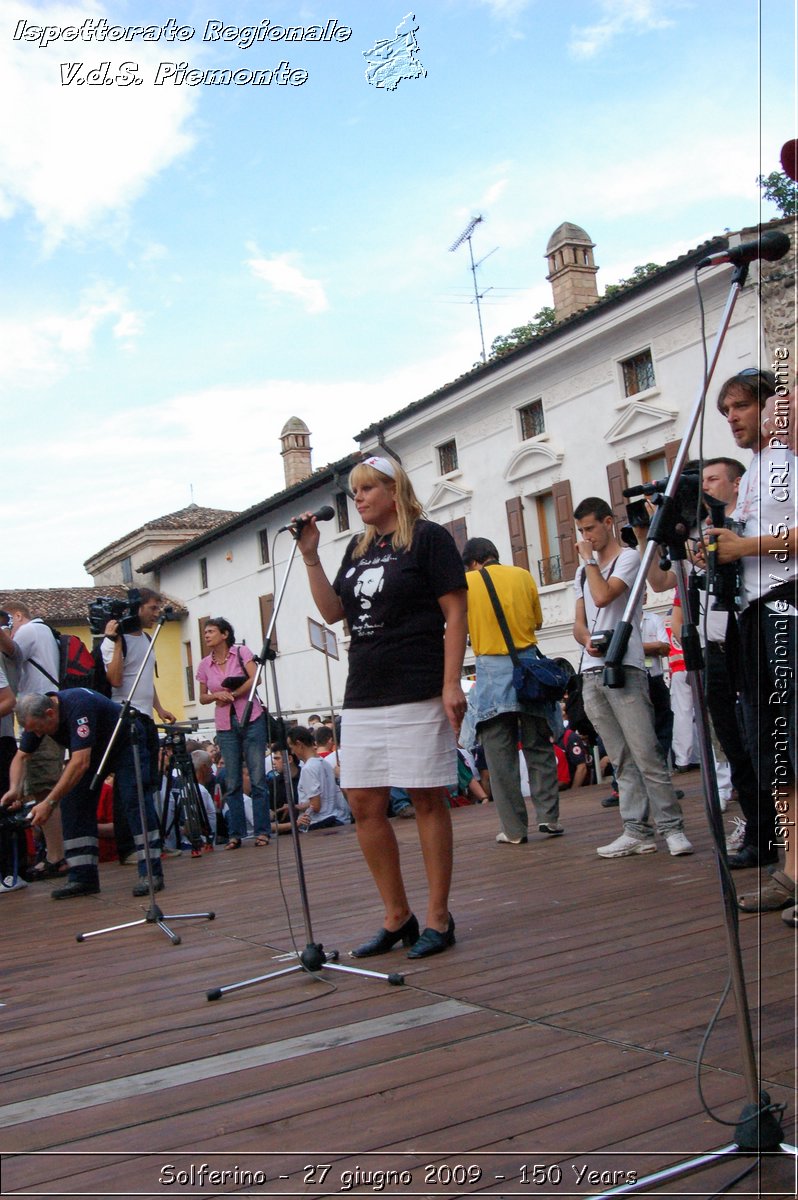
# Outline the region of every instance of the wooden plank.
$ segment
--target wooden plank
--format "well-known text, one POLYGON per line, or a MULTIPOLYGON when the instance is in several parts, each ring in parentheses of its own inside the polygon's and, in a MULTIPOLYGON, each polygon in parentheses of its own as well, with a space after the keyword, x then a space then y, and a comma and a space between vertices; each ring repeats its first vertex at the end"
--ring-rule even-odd
MULTIPOLYGON (((703 1115, 693 1082, 698 1046, 727 974, 724 924, 698 778, 687 777, 685 809, 697 853, 692 859, 600 860, 594 848, 616 834, 618 817, 599 806, 602 786, 562 797, 563 839, 532 838, 523 848, 497 847, 495 814, 489 806, 454 811, 456 874, 452 901, 459 941, 451 953, 411 964, 399 950, 367 966, 406 972, 405 987, 327 971, 322 983, 298 974, 206 1002, 207 988, 269 972, 292 944, 305 945, 289 842, 281 841, 279 864, 292 915, 290 925, 281 898, 276 849, 168 861, 164 908, 180 911, 217 910, 215 922, 185 922, 176 948, 154 927, 124 931, 78 945, 74 932, 132 919, 141 909, 130 898, 131 872, 105 866, 99 897, 53 905, 44 884, 4 897, 7 970, 2 981, 3 1105, 314 1035, 455 1000, 471 1010, 453 1020, 227 1073, 209 1084, 185 1084, 13 1127, 0 1134, 2 1151, 47 1150, 56 1156, 15 1158, 4 1162, 3 1184, 108 1196, 153 1187, 162 1152, 229 1163, 239 1151, 253 1161, 269 1150, 295 1174, 301 1153, 326 1151, 340 1171, 368 1162, 421 1164, 484 1151, 497 1171, 537 1152, 566 1165, 577 1155, 608 1170, 619 1154, 646 1170, 664 1155, 706 1150, 719 1142, 719 1128, 703 1115), (89 1160, 62 1153, 67 1150, 103 1155, 89 1160)), ((788 1103, 787 1135, 795 1141, 793 943, 777 915, 744 918, 739 926, 762 1077, 775 1100, 788 1103)), ((352 829, 302 839, 315 937, 343 952, 379 925, 380 916, 352 829)), ((733 1004, 726 1005, 707 1051, 702 1083, 713 1106, 734 1120, 745 1097, 733 1004)), ((422 907, 426 889, 414 824, 402 821, 396 827, 409 892, 422 907)), ((760 1179, 785 1195, 782 1162, 766 1165, 760 1179)), ((501 1195, 501 1184, 485 1175, 476 1191, 501 1195)))

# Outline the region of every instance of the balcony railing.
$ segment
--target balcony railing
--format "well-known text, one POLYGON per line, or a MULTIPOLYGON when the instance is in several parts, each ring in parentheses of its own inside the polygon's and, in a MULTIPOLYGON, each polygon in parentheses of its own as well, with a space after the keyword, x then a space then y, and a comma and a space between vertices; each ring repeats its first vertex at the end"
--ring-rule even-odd
POLYGON ((538 576, 542 585, 545 586, 562 582, 563 580, 560 556, 556 555, 538 560, 538 576))

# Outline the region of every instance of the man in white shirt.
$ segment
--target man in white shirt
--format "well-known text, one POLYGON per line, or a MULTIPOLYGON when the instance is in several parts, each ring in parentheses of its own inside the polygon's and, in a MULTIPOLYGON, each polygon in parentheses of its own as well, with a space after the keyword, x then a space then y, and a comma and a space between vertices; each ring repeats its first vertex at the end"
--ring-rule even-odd
POLYGON ((604 499, 591 496, 580 503, 574 513, 580 538, 576 545, 582 564, 574 581, 577 604, 573 635, 584 649, 583 696, 586 713, 599 733, 615 770, 619 791, 619 807, 625 830, 614 842, 596 849, 600 857, 615 858, 654 852, 657 848, 651 815, 672 856, 694 852, 683 830, 683 816, 656 738, 641 636, 642 600, 632 618, 630 638, 623 659, 624 685, 617 688, 606 687, 603 678, 607 645, 598 644, 598 635, 611 633, 622 618, 641 563, 638 551, 622 547, 615 536, 613 512, 604 499))
POLYGON ((794 427, 795 406, 785 405, 780 425, 771 433, 762 423, 766 402, 780 395, 773 372, 750 367, 725 382, 718 395, 717 408, 725 416, 738 447, 754 451, 750 467, 741 480, 734 517, 740 530, 715 529, 720 564, 739 561, 742 571, 744 609, 740 617, 739 681, 748 744, 762 788, 772 793, 776 809, 769 847, 784 853, 785 872, 771 871, 775 881, 750 897, 740 897, 743 909, 767 910, 794 905, 798 862, 796 842, 796 675, 798 667, 798 495, 794 427))
MULTIPOLYGON (((150 760, 150 778, 155 788, 158 778, 159 741, 152 715, 153 709, 164 723, 175 723, 176 717, 161 705, 155 685, 155 656, 149 652, 151 640, 144 631, 154 626, 160 614, 163 600, 159 593, 144 587, 139 592, 140 601, 137 616, 108 621, 100 648, 108 681, 112 687, 111 698, 122 705, 130 695, 132 706, 139 714, 147 740, 147 750, 150 760), (131 691, 143 663, 145 668, 131 696, 131 691)), ((114 822, 115 836, 120 862, 141 851, 130 829, 130 820, 120 803, 119 789, 114 786, 114 822)), ((150 811, 151 796, 147 801, 148 816, 155 818, 154 802, 150 811)))

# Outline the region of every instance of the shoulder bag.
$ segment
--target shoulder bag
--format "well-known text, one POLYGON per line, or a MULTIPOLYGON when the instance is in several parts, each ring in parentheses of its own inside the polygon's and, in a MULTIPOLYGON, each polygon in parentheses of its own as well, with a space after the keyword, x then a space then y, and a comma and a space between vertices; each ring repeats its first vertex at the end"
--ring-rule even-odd
POLYGON ((535 646, 536 657, 528 662, 522 662, 512 639, 506 619, 494 585, 486 568, 482 568, 480 572, 492 603, 498 623, 504 637, 513 665, 513 685, 521 703, 554 702, 563 699, 568 683, 568 674, 552 660, 543 655, 535 646))

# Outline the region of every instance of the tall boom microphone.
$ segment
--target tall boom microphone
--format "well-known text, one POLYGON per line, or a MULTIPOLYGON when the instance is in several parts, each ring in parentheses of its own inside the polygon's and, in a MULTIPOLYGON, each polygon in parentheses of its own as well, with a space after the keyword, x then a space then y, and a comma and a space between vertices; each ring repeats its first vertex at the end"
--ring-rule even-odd
POLYGON ((758 240, 745 243, 716 252, 706 257, 698 263, 698 269, 728 263, 738 266, 758 260, 776 261, 786 255, 790 248, 790 238, 781 231, 771 230, 764 233, 758 240))
POLYGON ((334 517, 335 513, 331 505, 325 505, 306 518, 300 517, 295 518, 288 524, 280 528, 278 532, 290 531, 296 536, 312 518, 317 521, 329 521, 334 517))

